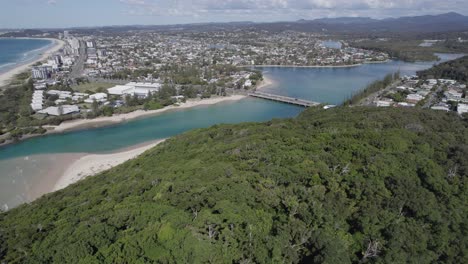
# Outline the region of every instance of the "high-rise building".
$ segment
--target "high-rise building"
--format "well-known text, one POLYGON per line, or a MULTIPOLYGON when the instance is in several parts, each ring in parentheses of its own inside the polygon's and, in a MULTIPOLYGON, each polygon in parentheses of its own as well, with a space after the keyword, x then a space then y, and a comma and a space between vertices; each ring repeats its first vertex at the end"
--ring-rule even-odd
POLYGON ((90 40, 86 41, 86 44, 88 48, 95 48, 96 46, 95 41, 93 40, 90 40))
POLYGON ((63 63, 62 62, 62 59, 60 55, 54 55, 53 58, 55 62, 55 64, 59 65, 60 67, 63 63))
POLYGON ((46 79, 50 77, 50 72, 48 68, 48 67, 43 66, 39 66, 37 67, 33 67, 32 70, 32 75, 33 79, 46 79))
POLYGON ((65 39, 68 38, 69 38, 69 31, 64 31, 64 33, 63 34, 65 39))

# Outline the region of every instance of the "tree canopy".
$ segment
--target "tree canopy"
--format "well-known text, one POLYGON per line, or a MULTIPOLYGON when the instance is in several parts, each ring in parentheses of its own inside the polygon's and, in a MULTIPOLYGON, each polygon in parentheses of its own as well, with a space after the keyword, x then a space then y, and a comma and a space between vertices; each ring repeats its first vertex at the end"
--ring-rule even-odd
POLYGON ((439 64, 431 68, 417 73, 419 77, 427 79, 428 78, 434 78, 438 79, 443 78, 456 80, 460 82, 468 82, 468 56, 465 56, 458 59, 439 64))
POLYGON ((45 196, 32 203, 18 207, 0 215, 0 259, 7 263, 437 263, 467 263, 468 245, 467 222, 468 122, 451 113, 413 109, 339 108, 326 110, 310 109, 293 119, 280 119, 262 123, 249 123, 234 125, 219 125, 186 133, 172 138, 135 159, 57 192, 45 196))

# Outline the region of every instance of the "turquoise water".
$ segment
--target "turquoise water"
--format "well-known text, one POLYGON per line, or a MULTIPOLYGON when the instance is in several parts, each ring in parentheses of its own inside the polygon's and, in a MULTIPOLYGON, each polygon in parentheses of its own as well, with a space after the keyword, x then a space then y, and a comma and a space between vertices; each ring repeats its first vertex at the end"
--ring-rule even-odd
POLYGON ((18 65, 34 60, 39 56, 41 52, 48 48, 53 42, 49 40, 39 39, 20 39, 0 38, 0 74, 14 68, 18 65))
MULTIPOLYGON (((43 189, 55 179, 48 178, 48 169, 58 162, 63 153, 104 153, 114 151, 157 139, 170 137, 192 129, 208 127, 215 124, 265 121, 276 118, 296 117, 304 108, 260 99, 247 98, 242 100, 233 102, 227 102, 215 105, 176 110, 108 127, 73 132, 29 139, 17 144, 0 148, 0 206, 11 207, 34 199, 44 193, 43 189)), ((399 70, 403 74, 413 74, 417 71, 431 67, 434 62, 424 63, 406 63, 395 61, 378 64, 368 64, 356 67, 338 68, 263 68, 265 75, 274 80, 275 84, 264 89, 269 92, 326 103, 339 104, 345 99, 358 91, 374 80, 380 79, 385 75, 399 70)), ((453 59, 462 55, 441 55, 442 61, 453 59)))
POLYGON ((14 145, 6 146, 0 150, 0 160, 31 155, 49 153, 66 153, 73 152, 102 153, 127 147, 152 140, 164 138, 179 134, 191 129, 208 127, 215 124, 226 123, 235 123, 255 121, 265 121, 276 118, 296 116, 303 108, 297 106, 278 104, 274 102, 257 99, 250 98, 235 102, 230 102, 209 106, 202 106, 190 109, 184 109, 167 112, 162 114, 108 127, 80 131, 76 132, 33 138, 14 145))

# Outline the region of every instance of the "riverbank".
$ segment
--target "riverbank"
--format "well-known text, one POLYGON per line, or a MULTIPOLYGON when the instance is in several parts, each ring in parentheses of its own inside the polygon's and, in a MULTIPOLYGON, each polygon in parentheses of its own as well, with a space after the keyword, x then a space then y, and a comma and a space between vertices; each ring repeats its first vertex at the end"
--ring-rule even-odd
POLYGON ((207 105, 211 105, 229 101, 238 101, 247 97, 243 95, 230 95, 232 96, 210 98, 208 99, 202 99, 186 100, 188 101, 179 105, 172 105, 156 110, 138 110, 130 113, 114 115, 109 117, 100 117, 93 119, 80 119, 64 122, 57 126, 43 126, 48 130, 46 134, 61 133, 90 128, 96 128, 120 123, 136 119, 159 114, 167 111, 179 109, 183 109, 207 105))
POLYGON ((265 74, 263 74, 263 79, 260 84, 256 87, 256 90, 261 90, 267 88, 276 84, 276 82, 265 74))
POLYGON ((262 68, 344 68, 355 67, 363 65, 362 63, 358 63, 360 64, 341 65, 328 65, 324 66, 318 65, 309 65, 311 66, 305 65, 253 65, 249 67, 262 68))
POLYGON ((133 148, 110 154, 92 154, 83 156, 77 159, 69 165, 65 165, 64 173, 55 184, 52 191, 57 191, 88 177, 96 175, 137 157, 146 151, 165 141, 165 139, 151 142, 133 148))
POLYGON ((56 52, 64 47, 65 43, 61 40, 49 38, 39 38, 42 39, 52 41, 52 43, 49 48, 48 48, 40 53, 40 56, 36 59, 20 64, 19 64, 14 68, 6 72, 2 73, 0 73, 0 87, 9 84, 9 83, 13 77, 21 73, 26 71, 33 65, 38 62, 46 60, 50 55, 56 52))
POLYGON ((174 110, 190 108, 199 106, 212 105, 230 101, 237 101, 248 97, 244 95, 231 95, 231 96, 208 98, 210 99, 191 99, 186 102, 179 105, 172 105, 156 110, 139 110, 124 114, 119 114, 107 117, 100 117, 93 119, 77 119, 69 121, 66 121, 57 126, 43 126, 47 131, 42 134, 29 134, 25 135, 20 139, 16 141, 12 140, 7 140, 0 144, 0 148, 6 146, 24 141, 28 139, 49 135, 88 129, 97 128, 113 125, 137 119, 155 115, 174 110))
POLYGON ((245 66, 248 67, 271 68, 277 67, 280 68, 345 68, 356 67, 361 66, 365 64, 371 64, 386 63, 392 61, 389 59, 386 60, 382 61, 368 61, 360 63, 355 64, 343 65, 292 65, 259 65, 245 66))

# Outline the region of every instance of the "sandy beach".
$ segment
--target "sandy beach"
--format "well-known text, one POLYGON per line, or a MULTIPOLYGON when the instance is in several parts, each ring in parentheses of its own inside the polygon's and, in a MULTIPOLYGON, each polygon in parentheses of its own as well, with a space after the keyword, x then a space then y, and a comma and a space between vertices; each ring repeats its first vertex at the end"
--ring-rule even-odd
POLYGON ((6 72, 0 74, 0 86, 2 86, 7 85, 12 78, 16 75, 21 73, 25 71, 30 67, 37 62, 45 60, 49 57, 48 56, 56 52, 62 48, 65 44, 66 43, 61 40, 48 38, 40 38, 52 41, 53 43, 50 48, 42 52, 41 56, 37 59, 33 61, 30 61, 6 72))
POLYGON ((256 90, 261 90, 269 87, 275 84, 275 81, 273 80, 265 74, 263 74, 263 79, 261 83, 256 87, 256 90))
POLYGON ((64 173, 56 183, 52 191, 57 191, 88 177, 92 176, 128 161, 137 157, 146 151, 165 141, 165 139, 143 144, 133 148, 110 154, 91 154, 83 156, 73 162, 66 168, 64 173))
POLYGON ((81 119, 65 122, 57 126, 44 126, 44 128, 49 129, 48 133, 61 133, 79 129, 99 127, 115 124, 135 119, 158 114, 168 111, 178 109, 182 109, 194 107, 198 106, 218 104, 219 103, 229 101, 235 101, 240 100, 245 98, 247 96, 241 95, 233 95, 231 96, 210 98, 208 99, 203 99, 187 100, 187 102, 183 103, 178 106, 173 105, 161 109, 148 111, 140 110, 125 114, 114 115, 109 117, 101 117, 93 119, 81 119))

